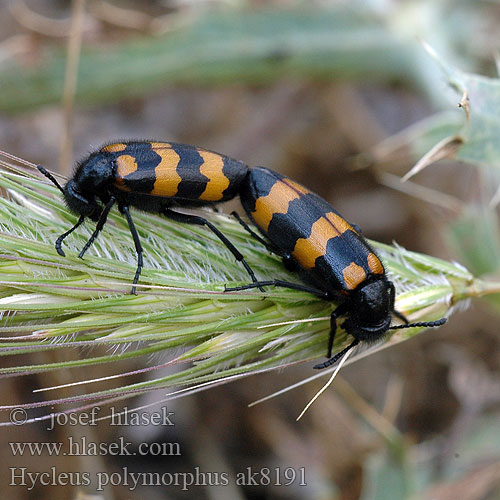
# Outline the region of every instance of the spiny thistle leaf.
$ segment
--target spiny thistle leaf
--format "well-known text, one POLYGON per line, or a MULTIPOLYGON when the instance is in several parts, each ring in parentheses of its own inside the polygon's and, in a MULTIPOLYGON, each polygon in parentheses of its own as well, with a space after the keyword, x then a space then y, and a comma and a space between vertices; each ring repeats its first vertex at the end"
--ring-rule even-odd
MULTIPOLYGON (((92 233, 93 224, 84 224, 64 241, 66 257, 59 256, 54 249, 54 240, 75 223, 77 218, 66 209, 55 187, 47 184, 31 171, 22 173, 3 162, 5 169, 0 171, 0 231, 1 235, 0 276, 0 356, 80 347, 80 358, 39 364, 3 366, 0 371, 2 375, 25 374, 67 368, 111 364, 123 377, 138 371, 122 373, 119 361, 137 357, 143 370, 153 372, 149 380, 92 392, 90 383, 98 376, 88 376, 86 393, 40 403, 26 403, 25 408, 64 402, 111 400, 151 390, 177 386, 186 387, 219 382, 325 356, 329 329, 329 316, 335 305, 304 292, 270 287, 265 293, 254 291, 224 293, 224 286, 229 283, 233 286, 249 282, 245 270, 211 232, 201 227, 176 223, 159 216, 133 211, 133 217, 144 247, 145 263, 136 296, 129 293, 137 261, 135 251, 124 217, 114 210, 102 233, 82 261, 77 254, 92 233), (179 364, 181 369, 162 376, 158 375, 160 367, 179 364)), ((374 242, 398 291, 397 308, 412 321, 435 320, 449 313, 454 304, 480 292, 482 286, 463 266, 374 242)), ((286 271, 279 258, 271 254, 228 216, 204 210, 204 215, 216 224, 235 244, 261 279, 278 278, 294 281, 298 278, 286 271)), ((389 332, 381 345, 389 345, 415 335, 421 328, 389 332)), ((335 338, 335 349, 344 348, 349 341, 342 330, 335 338)), ((376 346, 368 346, 363 354, 373 351, 376 346)))

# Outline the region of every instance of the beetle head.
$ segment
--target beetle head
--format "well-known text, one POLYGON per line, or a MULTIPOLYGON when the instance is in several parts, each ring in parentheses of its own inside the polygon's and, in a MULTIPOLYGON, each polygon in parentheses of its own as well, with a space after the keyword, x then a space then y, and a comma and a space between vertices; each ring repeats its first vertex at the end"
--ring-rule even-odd
POLYGON ((345 330, 360 341, 375 340, 385 334, 389 328, 391 321, 391 313, 393 306, 390 291, 391 287, 389 283, 386 279, 375 279, 365 284, 354 291, 350 299, 350 307, 351 313, 349 317, 344 323, 345 330))
POLYGON ((90 157, 78 166, 72 179, 70 179, 64 188, 64 196, 69 209, 78 214, 90 218, 97 221, 102 210, 100 205, 97 201, 99 197, 106 195, 110 181, 113 177, 113 171, 114 159, 112 154, 100 152, 90 156, 90 157))

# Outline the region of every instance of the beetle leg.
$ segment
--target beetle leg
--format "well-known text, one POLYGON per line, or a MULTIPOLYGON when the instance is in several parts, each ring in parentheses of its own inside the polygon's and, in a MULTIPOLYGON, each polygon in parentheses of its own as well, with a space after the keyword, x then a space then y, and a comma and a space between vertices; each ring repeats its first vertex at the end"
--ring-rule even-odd
POLYGON ((329 297, 328 293, 308 286, 297 283, 289 282, 277 279, 276 280, 262 281, 236 287, 225 287, 225 292, 239 291, 264 286, 274 286, 288 288, 306 292, 311 293, 323 299, 327 300, 329 297))
POLYGON ((136 294, 136 285, 139 279, 143 265, 143 251, 139 236, 136 229, 129 211, 129 206, 122 206, 121 211, 125 214, 134 242, 137 255, 137 267, 133 282, 133 286, 131 292, 132 294, 136 294))
POLYGON ((230 214, 233 215, 244 229, 253 237, 267 248, 269 252, 273 253, 282 257, 283 263, 286 269, 290 271, 296 271, 298 267, 296 261, 290 253, 285 253, 279 249, 279 248, 269 241, 267 241, 250 228, 247 223, 243 220, 237 212, 234 211, 230 214))
POLYGON ((328 358, 330 358, 332 354, 333 345, 336 333, 337 326, 336 322, 336 318, 335 311, 331 314, 330 321, 330 330, 328 342, 327 357, 328 358))
POLYGON ((330 332, 328 342, 327 358, 330 358, 332 354, 333 345, 337 328, 336 320, 341 316, 346 313, 346 309, 345 305, 341 305, 336 308, 332 313, 330 319, 330 332))
POLYGON ((106 205, 101 214, 97 223, 96 228, 90 238, 85 245, 81 251, 78 257, 82 258, 85 253, 92 244, 105 224, 109 213, 116 200, 113 196, 110 200, 106 205))
POLYGON ((84 221, 85 217, 82 215, 74 226, 70 229, 61 235, 57 238, 55 244, 55 248, 58 254, 64 257, 66 255, 65 254, 62 248, 62 241, 70 234, 80 226, 84 221))
POLYGON ((241 217, 235 210, 231 214, 249 234, 266 247, 270 252, 279 254, 278 248, 276 247, 270 242, 266 240, 254 231, 249 226, 241 217))
POLYGON ((206 219, 200 216, 176 212, 168 208, 164 208, 161 213, 166 216, 178 222, 207 226, 224 244, 237 260, 242 263, 250 276, 254 284, 263 292, 265 291, 260 285, 252 269, 245 260, 243 256, 238 250, 230 241, 219 229, 206 219))

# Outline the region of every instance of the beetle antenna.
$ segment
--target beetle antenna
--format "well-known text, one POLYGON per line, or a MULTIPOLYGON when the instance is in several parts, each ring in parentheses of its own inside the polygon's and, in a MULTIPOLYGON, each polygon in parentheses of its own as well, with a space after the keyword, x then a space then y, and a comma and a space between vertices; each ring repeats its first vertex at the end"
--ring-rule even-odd
POLYGON ((12 160, 27 166, 29 167, 36 168, 37 165, 27 160, 21 158, 2 150, 0 150, 0 155, 4 156, 12 160))
POLYGON ((398 329, 404 329, 416 327, 428 327, 426 328, 434 327, 438 327, 444 324, 447 320, 447 318, 442 318, 440 319, 435 321, 411 323, 403 325, 397 325, 389 327, 389 329, 393 330, 398 329))
POLYGON ((354 347, 359 344, 359 339, 355 339, 353 342, 344 349, 336 354, 325 362, 318 364, 313 367, 315 369, 323 369, 328 367, 335 363, 335 362, 343 356, 354 347))
POLYGON ((46 177, 64 194, 64 190, 63 189, 59 183, 51 173, 46 170, 43 166, 39 165, 37 165, 38 170, 46 177))
POLYGON ((0 155, 4 156, 10 159, 18 162, 24 165, 31 167, 35 167, 46 177, 64 194, 64 190, 59 183, 51 173, 46 170, 43 166, 35 164, 29 161, 28 161, 2 150, 0 150, 0 155))

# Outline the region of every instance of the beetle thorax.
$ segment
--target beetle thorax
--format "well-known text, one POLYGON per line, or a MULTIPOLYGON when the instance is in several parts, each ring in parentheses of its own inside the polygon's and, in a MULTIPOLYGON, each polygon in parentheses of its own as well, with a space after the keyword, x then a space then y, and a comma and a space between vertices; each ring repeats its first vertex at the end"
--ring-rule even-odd
POLYGON ((110 153, 99 153, 94 156, 92 156, 84 163, 82 163, 75 173, 74 179, 80 193, 84 194, 89 193, 97 194, 108 186, 113 179, 114 159, 113 155, 110 153))

